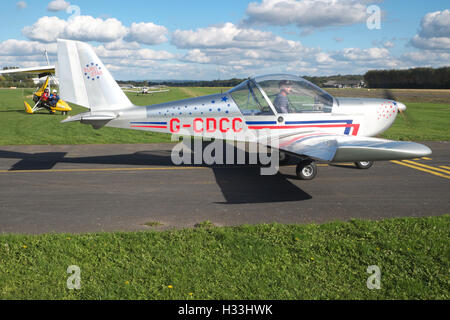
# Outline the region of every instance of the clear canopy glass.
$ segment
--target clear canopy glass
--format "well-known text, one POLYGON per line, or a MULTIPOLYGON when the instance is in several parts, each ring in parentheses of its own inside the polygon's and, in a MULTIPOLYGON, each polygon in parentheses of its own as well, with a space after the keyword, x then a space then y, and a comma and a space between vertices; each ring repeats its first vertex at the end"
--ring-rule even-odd
POLYGON ((230 93, 244 115, 274 115, 271 106, 273 106, 276 112, 281 114, 292 113, 328 113, 332 111, 334 98, 326 92, 310 82, 302 78, 296 76, 283 74, 276 74, 257 77, 253 79, 249 79, 230 91, 230 93))
POLYGON ((247 80, 236 87, 230 91, 231 96, 240 109, 243 115, 274 115, 274 114, 266 99, 264 97, 261 92, 256 85, 254 81, 247 80))

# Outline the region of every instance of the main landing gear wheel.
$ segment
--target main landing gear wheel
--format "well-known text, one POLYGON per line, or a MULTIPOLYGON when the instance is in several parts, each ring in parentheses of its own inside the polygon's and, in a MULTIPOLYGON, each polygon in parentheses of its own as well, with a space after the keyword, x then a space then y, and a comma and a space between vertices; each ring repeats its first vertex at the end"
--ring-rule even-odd
POLYGON ((62 114, 63 115, 67 115, 69 113, 67 111, 63 111, 62 114))
POLYGON ((314 179, 317 174, 317 166, 314 161, 308 160, 310 161, 302 161, 297 165, 296 169, 296 173, 297 177, 301 180, 310 180, 314 179))
POLYGON ((360 162, 355 162, 356 167, 360 169, 368 169, 372 167, 374 163, 373 161, 358 161, 360 162))

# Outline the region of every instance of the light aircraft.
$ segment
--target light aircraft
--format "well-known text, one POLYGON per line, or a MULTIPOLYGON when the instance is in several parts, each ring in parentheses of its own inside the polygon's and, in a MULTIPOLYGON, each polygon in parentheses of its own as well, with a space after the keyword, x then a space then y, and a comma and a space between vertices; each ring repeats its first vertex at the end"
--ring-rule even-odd
POLYGON ((398 113, 406 110, 405 104, 386 99, 336 98, 304 79, 293 75, 278 74, 250 78, 228 92, 143 107, 133 105, 89 45, 78 41, 58 40, 58 63, 57 74, 60 80, 61 96, 67 101, 86 107, 89 111, 64 119, 63 123, 78 121, 98 129, 104 126, 186 135, 198 137, 262 143, 271 148, 279 150, 280 154, 299 158, 296 170, 298 179, 311 180, 317 175, 316 161, 333 162, 356 162, 360 168, 369 168, 374 161, 407 159, 429 155, 432 151, 422 144, 373 138, 388 129, 394 122, 398 113))
POLYGON ((32 114, 40 110, 45 109, 49 110, 50 114, 54 114, 56 111, 60 111, 63 115, 67 115, 72 109, 66 102, 61 99, 57 101, 56 105, 51 105, 41 100, 41 96, 43 95, 45 89, 48 88, 50 89, 49 82, 50 78, 49 75, 43 85, 39 89, 34 92, 33 96, 33 100, 36 104, 32 107, 24 100, 25 110, 27 113, 32 114))
POLYGON ((130 90, 126 89, 122 91, 127 92, 137 93, 137 95, 142 94, 142 95, 149 94, 167 92, 169 92, 169 89, 152 90, 152 91, 147 87, 140 87, 142 88, 137 87, 136 90, 130 90))
MULTIPOLYGON (((40 79, 41 78, 47 75, 46 79, 41 87, 37 88, 33 95, 33 102, 36 104, 32 107, 27 103, 29 102, 24 101, 25 111, 30 114, 32 114, 36 112, 44 109, 48 110, 50 114, 54 114, 56 111, 60 112, 64 115, 67 115, 72 109, 68 104, 68 103, 61 99, 54 105, 48 104, 41 100, 41 96, 43 95, 45 89, 48 88, 51 93, 50 79, 53 78, 54 82, 56 82, 52 75, 55 71, 55 67, 49 65, 45 67, 30 68, 16 69, 11 69, 0 71, 0 74, 25 73, 34 74, 38 74, 40 79)), ((47 52, 44 53, 46 57, 48 62, 47 52)))

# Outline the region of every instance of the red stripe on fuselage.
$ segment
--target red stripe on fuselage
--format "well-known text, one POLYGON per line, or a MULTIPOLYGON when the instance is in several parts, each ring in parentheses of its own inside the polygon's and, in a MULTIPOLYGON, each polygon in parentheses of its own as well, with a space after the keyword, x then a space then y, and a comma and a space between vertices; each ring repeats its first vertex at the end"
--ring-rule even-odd
POLYGON ((248 128, 253 130, 268 129, 288 129, 309 128, 353 128, 353 135, 357 135, 360 125, 358 124, 339 124, 335 125, 305 125, 285 126, 249 126, 248 128))

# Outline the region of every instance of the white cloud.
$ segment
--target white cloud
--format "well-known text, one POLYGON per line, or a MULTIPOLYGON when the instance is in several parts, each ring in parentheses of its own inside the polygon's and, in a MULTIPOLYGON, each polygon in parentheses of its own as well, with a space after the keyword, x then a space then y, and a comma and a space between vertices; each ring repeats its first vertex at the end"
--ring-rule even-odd
POLYGON ((384 48, 371 48, 367 49, 353 48, 346 48, 334 54, 334 57, 340 60, 358 61, 367 62, 375 60, 383 60, 389 58, 390 54, 388 49, 384 48))
POLYGON ((316 62, 320 64, 329 63, 335 63, 335 60, 333 58, 332 59, 328 53, 324 53, 322 52, 318 54, 317 54, 316 58, 316 62))
POLYGON ((27 3, 24 1, 19 1, 18 3, 17 1, 16 7, 20 10, 25 9, 27 7, 27 3))
POLYGON ((413 67, 439 67, 446 66, 450 65, 450 52, 444 52, 425 50, 420 50, 422 51, 409 52, 402 55, 401 58, 408 66, 413 67))
POLYGON ((190 50, 183 58, 184 62, 185 61, 197 63, 209 63, 211 62, 211 58, 206 55, 205 53, 198 49, 192 49, 194 50, 190 50))
POLYGON ((421 22, 421 27, 419 33, 414 36, 411 41, 411 44, 416 47, 421 49, 440 50, 446 50, 450 49, 450 10, 446 10, 442 11, 438 11, 429 13, 424 16, 421 22))
POLYGON ((310 27, 315 28, 329 26, 339 26, 348 25, 365 22, 367 18, 367 6, 364 4, 371 1, 366 0, 272 0, 264 0, 260 3, 253 2, 248 5, 246 12, 248 16, 243 23, 252 24, 260 24, 281 26, 292 25, 296 25, 299 27, 310 27))
POLYGON ((113 42, 117 46, 124 46, 123 40, 129 42, 131 47, 136 47, 136 43, 140 43, 150 45, 160 44, 168 41, 166 36, 168 32, 167 28, 151 23, 133 23, 129 28, 123 25, 122 22, 114 18, 109 18, 103 19, 90 16, 76 16, 68 20, 64 20, 54 16, 50 17, 44 16, 31 26, 24 27, 22 32, 28 39, 47 43, 54 42, 59 38, 84 41, 113 42))
POLYGON ((450 37, 450 11, 448 8, 447 10, 434 12, 426 14, 422 20, 421 27, 420 36, 428 38, 437 37, 450 37))
POLYGON ((126 42, 122 39, 118 39, 118 40, 111 42, 105 43, 104 46, 106 49, 111 50, 122 50, 127 49, 129 50, 140 49, 141 47, 139 43, 134 41, 132 42, 126 42))
POLYGON ((450 37, 439 37, 425 38, 418 36, 420 35, 415 35, 411 41, 412 45, 417 48, 421 49, 438 50, 450 50, 450 37))
POLYGON ((174 59, 175 55, 167 51, 158 51, 150 49, 145 48, 137 49, 127 49, 111 50, 102 45, 94 48, 96 52, 100 58, 125 59, 142 60, 167 60, 174 59))
POLYGON ((9 39, 2 42, 0 42, 0 56, 15 56, 19 57, 28 56, 42 55, 45 49, 51 54, 56 54, 57 47, 56 44, 44 44, 37 42, 32 42, 24 40, 9 39))
POLYGON ((128 34, 126 38, 127 41, 134 41, 145 44, 152 45, 164 43, 168 40, 166 36, 168 32, 168 28, 149 22, 151 23, 132 23, 129 29, 128 34))
POLYGON ((114 18, 105 19, 95 18, 91 16, 77 16, 68 21, 63 33, 63 37, 70 39, 88 41, 92 41, 109 42, 114 41, 123 37, 127 34, 127 28, 118 20, 114 18))
POLYGON ((389 48, 387 49, 395 47, 395 43, 393 41, 389 41, 389 40, 385 42, 384 42, 383 46, 386 48, 389 48))
POLYGON ((35 23, 31 26, 27 26, 22 29, 22 32, 28 39, 38 41, 49 43, 50 42, 54 42, 60 35, 63 31, 67 24, 67 22, 56 17, 51 17, 45 16, 41 18, 35 23))
POLYGON ((54 42, 59 38, 86 41, 92 41, 109 42, 117 40, 123 37, 127 34, 127 29, 119 20, 112 18, 104 20, 88 16, 77 16, 68 21, 60 19, 54 16, 52 17, 44 16, 31 26, 23 28, 22 33, 31 40, 46 42, 54 42))
POLYGON ((56 0, 52 1, 48 4, 47 9, 49 11, 55 12, 60 11, 65 11, 70 5, 70 3, 66 1, 62 0, 56 0))
MULTIPOLYGON (((304 47, 300 42, 286 39, 269 32, 248 28, 242 28, 230 23, 191 30, 177 30, 173 33, 171 43, 181 49, 191 49, 181 59, 188 62, 203 64, 210 64, 214 69, 223 68, 223 75, 228 74, 232 77, 239 76, 247 76, 254 73, 267 73, 271 67, 272 72, 279 70, 284 70, 287 64, 293 61, 305 60, 311 63, 315 61, 316 55, 320 53, 320 49, 304 47), (231 72, 240 72, 237 76, 231 72)), ((332 60, 324 54, 316 58, 323 62, 332 60)))
POLYGON ((171 43, 180 48, 188 49, 199 48, 217 48, 221 49, 238 48, 245 48, 250 49, 263 48, 268 50, 275 49, 279 51, 284 50, 290 50, 294 51, 303 48, 300 42, 288 40, 269 32, 246 28, 240 28, 232 23, 227 23, 220 25, 212 26, 195 30, 177 30, 173 33, 171 43))
POLYGON ((339 72, 348 73, 355 69, 359 72, 364 72, 371 68, 392 68, 398 66, 400 62, 391 56, 388 48, 378 47, 364 49, 356 48, 348 48, 331 52, 324 52, 321 48, 306 47, 300 42, 286 39, 269 32, 248 28, 239 27, 231 23, 192 30, 177 30, 173 33, 172 44, 184 49, 191 49, 181 58, 185 61, 203 64, 218 65, 225 68, 230 72, 238 72, 242 75, 257 74, 272 72, 290 72, 298 68, 297 72, 322 73, 328 72, 333 73, 339 72))

